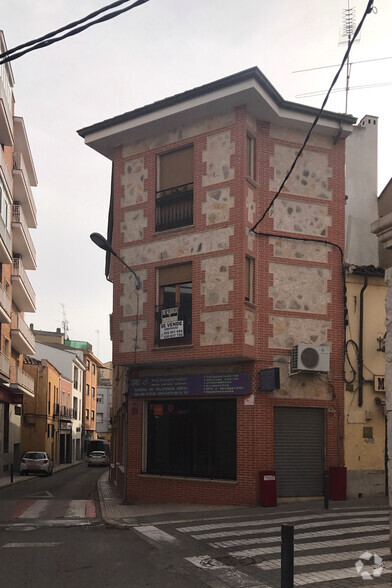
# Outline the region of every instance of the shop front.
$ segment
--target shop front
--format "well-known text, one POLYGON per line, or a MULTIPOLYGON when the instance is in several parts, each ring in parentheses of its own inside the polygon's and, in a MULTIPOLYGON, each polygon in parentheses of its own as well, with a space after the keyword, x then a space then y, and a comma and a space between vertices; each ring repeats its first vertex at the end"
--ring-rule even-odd
POLYGON ((235 498, 245 469, 250 465, 247 461, 243 445, 238 443, 239 433, 245 425, 244 400, 250 393, 249 373, 245 372, 178 375, 167 375, 132 378, 129 383, 129 405, 127 489, 128 500, 201 502, 214 503, 222 494, 222 501, 236 502, 235 498))

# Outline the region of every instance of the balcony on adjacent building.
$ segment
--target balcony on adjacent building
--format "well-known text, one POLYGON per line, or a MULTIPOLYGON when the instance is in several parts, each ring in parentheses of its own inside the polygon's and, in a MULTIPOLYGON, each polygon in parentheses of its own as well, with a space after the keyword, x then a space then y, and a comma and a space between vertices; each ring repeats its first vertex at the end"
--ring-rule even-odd
MULTIPOLYGON (((12 88, 13 84, 12 72, 9 64, 2 64, 0 67, 0 143, 4 145, 10 146, 13 144, 12 117, 12 108, 13 92, 12 88)), ((0 50, 3 54, 3 43, 0 43, 0 50)))
POLYGON ((10 378, 10 364, 9 359, 7 356, 0 352, 0 382, 4 383, 8 383, 10 378))
POLYGON ((5 287, 0 283, 0 323, 5 323, 9 324, 11 321, 11 300, 9 295, 5 287))
POLYGON ((12 226, 13 236, 13 252, 20 255, 23 259, 24 267, 29 270, 36 270, 36 253, 32 238, 25 217, 23 210, 20 204, 14 204, 13 207, 12 226))
POLYGON ((28 326, 20 314, 12 311, 11 316, 11 345, 18 353, 26 355, 32 355, 35 351, 35 338, 34 334, 28 326))
POLYGON ((11 236, 9 231, 4 221, 2 216, 0 214, 0 263, 8 264, 12 264, 12 259, 11 236))
POLYGON ((35 293, 25 271, 22 260, 21 258, 14 258, 12 270, 12 294, 13 300, 21 312, 35 312, 35 293))
POLYGON ((156 231, 161 231, 191 225, 193 224, 193 183, 191 183, 156 192, 156 231))
POLYGON ((64 406, 60 406, 60 415, 59 415, 61 420, 70 420, 73 418, 77 418, 73 416, 74 410, 71 408, 69 408, 64 406))
POLYGON ((18 152, 14 152, 13 176, 14 182, 14 199, 22 205, 27 224, 29 228, 37 228, 36 209, 34 198, 32 192, 28 174, 22 153, 18 152))
POLYGON ((34 397, 34 379, 28 374, 23 370, 16 366, 10 366, 9 370, 10 376, 10 382, 9 386, 11 390, 20 392, 29 397, 34 397))

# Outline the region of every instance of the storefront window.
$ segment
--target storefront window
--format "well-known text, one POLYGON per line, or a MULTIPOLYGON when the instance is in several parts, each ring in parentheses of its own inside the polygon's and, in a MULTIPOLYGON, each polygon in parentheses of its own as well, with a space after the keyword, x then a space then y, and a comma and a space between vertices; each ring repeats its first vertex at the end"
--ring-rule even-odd
POLYGON ((191 400, 156 401, 148 403, 147 466, 146 472, 151 474, 184 476, 220 479, 236 479, 236 399, 231 399, 191 400))

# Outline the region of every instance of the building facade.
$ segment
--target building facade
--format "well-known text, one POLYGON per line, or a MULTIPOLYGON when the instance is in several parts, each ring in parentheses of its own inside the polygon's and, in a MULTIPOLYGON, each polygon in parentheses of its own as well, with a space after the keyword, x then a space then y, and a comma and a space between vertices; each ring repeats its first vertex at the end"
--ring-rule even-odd
POLYGON ((112 403, 112 365, 110 361, 109 364, 104 364, 104 367, 98 367, 98 374, 97 397, 97 410, 96 417, 97 437, 100 439, 106 439, 111 445, 111 431, 112 427, 111 423, 112 403))
POLYGON ((114 162, 108 239, 124 261, 136 271, 143 285, 140 290, 116 259, 107 260, 107 276, 113 281, 113 432, 111 477, 122 489, 126 500, 253 504, 260 500, 259 472, 276 471, 278 497, 322 496, 324 469, 344 466, 344 382, 342 364, 344 349, 344 289, 343 270, 345 186, 345 140, 356 120, 347 115, 325 112, 280 196, 269 206, 318 111, 285 101, 256 67, 78 131, 87 144, 114 162))
POLYGON ((60 375, 57 369, 46 360, 41 361, 27 356, 24 361, 24 369, 33 378, 35 394, 33 398, 26 398, 24 402, 23 411, 22 440, 22 453, 29 451, 45 451, 57 466, 60 462, 60 375))
MULTIPOLYGON (((13 87, 14 81, 11 65, 7 63, 0 66, 0 328, 0 475, 9 472, 11 467, 18 471, 21 455, 21 434, 23 403, 25 398, 34 398, 34 382, 24 368, 23 357, 34 352, 34 336, 24 320, 24 312, 35 312, 35 293, 26 271, 36 270, 36 254, 30 230, 37 227, 35 200, 31 188, 38 184, 23 117, 15 116, 13 87)), ((0 53, 7 50, 3 32, 0 30, 0 53)))

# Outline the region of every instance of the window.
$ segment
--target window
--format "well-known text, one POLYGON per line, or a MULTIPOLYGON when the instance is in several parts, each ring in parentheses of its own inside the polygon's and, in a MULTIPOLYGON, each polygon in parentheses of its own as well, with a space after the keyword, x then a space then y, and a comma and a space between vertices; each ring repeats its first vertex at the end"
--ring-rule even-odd
POLYGON ((78 371, 77 367, 74 367, 74 388, 77 389, 78 389, 78 371))
POLYGON ((255 178, 255 139, 251 135, 247 134, 246 141, 246 176, 254 180, 255 178))
POLYGON ((94 410, 91 410, 91 420, 94 420, 95 412, 94 410))
POLYGON ((86 384, 86 395, 88 396, 90 391, 90 387, 89 384, 86 384))
POLYGON ((92 398, 95 398, 95 387, 92 387, 92 398))
POLYGON ((89 409, 86 409, 85 412, 85 418, 88 419, 89 419, 89 409))
POLYGON ((208 400, 180 400, 153 402, 148 402, 147 429, 147 466, 146 471, 151 474, 189 476, 204 478, 227 479, 236 479, 236 399, 210 399, 208 400))
POLYGON ((192 264, 188 263, 180 265, 167 267, 158 269, 159 291, 159 299, 156 311, 156 344, 164 346, 191 343, 192 339, 192 264))
POLYGON ((102 403, 103 401, 103 397, 101 396, 97 396, 96 402, 98 403, 102 403))
POLYGON ((88 358, 86 361, 87 371, 90 371, 90 361, 88 358))
POLYGON ((156 196, 156 231, 160 231, 193 224, 193 163, 194 159, 193 150, 193 145, 188 147, 160 155, 158 161, 158 188, 156 196))
POLYGON ((49 423, 47 426, 47 437, 50 438, 51 430, 51 426, 49 423))
POLYGON ((96 417, 97 415, 96 422, 99 423, 103 423, 103 413, 99 413, 98 411, 96 417))
POLYGON ((253 295, 254 287, 254 259, 246 255, 245 260, 245 301, 253 303, 254 301, 254 293, 253 295))
POLYGON ((48 400, 48 414, 50 414, 51 405, 50 398, 48 400))
POLYGON ((94 364, 92 364, 92 374, 95 374, 96 372, 96 365, 94 364))

